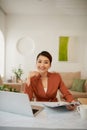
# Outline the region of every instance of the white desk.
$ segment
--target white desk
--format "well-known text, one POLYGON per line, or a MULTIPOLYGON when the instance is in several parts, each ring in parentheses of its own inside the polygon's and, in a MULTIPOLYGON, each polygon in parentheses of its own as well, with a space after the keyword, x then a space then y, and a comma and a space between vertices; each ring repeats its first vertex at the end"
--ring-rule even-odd
MULTIPOLYGON (((56 109, 58 110, 52 110, 48 108, 45 108, 38 116, 34 117, 30 117, 18 115, 10 113, 5 112, 1 112, 0 110, 0 130, 87 130, 87 120, 83 120, 81 119, 79 114, 75 111, 69 111, 65 110, 67 111, 60 110, 56 109)), ((42 104, 43 103, 37 102, 35 103, 38 105, 42 104)))

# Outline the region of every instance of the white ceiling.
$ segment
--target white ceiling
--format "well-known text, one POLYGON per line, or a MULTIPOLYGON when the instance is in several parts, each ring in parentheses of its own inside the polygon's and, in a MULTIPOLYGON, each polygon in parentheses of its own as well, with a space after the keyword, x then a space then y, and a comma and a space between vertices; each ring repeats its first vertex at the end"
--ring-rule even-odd
POLYGON ((69 15, 87 15, 87 0, 0 0, 0 8, 4 13, 9 14, 20 14, 24 15, 22 14, 37 15, 66 15, 64 14, 69 15))

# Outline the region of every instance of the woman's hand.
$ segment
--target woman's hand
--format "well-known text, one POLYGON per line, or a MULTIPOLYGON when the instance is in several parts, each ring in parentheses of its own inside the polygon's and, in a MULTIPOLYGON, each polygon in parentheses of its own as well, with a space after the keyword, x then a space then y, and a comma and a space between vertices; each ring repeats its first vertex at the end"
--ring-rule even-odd
POLYGON ((77 106, 75 105, 67 105, 66 108, 71 111, 76 109, 77 106))
POLYGON ((36 71, 32 71, 30 72, 28 77, 30 78, 34 76, 39 76, 40 75, 39 72, 36 71))
POLYGON ((40 75, 39 72, 35 71, 31 71, 28 76, 27 79, 26 84, 27 82, 28 87, 30 83, 30 78, 32 78, 34 76, 39 76, 40 75))
POLYGON ((71 111, 76 109, 77 105, 75 103, 74 105, 75 100, 72 100, 74 101, 70 102, 74 104, 71 104, 65 107, 69 110, 71 110, 71 111))

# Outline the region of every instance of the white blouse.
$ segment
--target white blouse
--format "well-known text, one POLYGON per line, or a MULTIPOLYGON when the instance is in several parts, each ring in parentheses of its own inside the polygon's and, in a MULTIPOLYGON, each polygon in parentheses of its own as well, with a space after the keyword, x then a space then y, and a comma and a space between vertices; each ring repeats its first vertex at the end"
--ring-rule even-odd
POLYGON ((44 87, 44 91, 47 92, 47 87, 44 87))

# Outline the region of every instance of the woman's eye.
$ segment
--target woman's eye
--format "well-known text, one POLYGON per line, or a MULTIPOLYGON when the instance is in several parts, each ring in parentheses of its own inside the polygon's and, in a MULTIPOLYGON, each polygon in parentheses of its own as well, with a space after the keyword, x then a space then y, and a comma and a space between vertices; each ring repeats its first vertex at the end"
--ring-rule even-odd
POLYGON ((41 63, 41 61, 38 61, 38 63, 41 63))
POLYGON ((44 62, 44 64, 48 64, 48 62, 44 62))
POLYGON ((45 62, 39 61, 37 62, 40 63, 48 64, 48 61, 43 61, 45 62))

